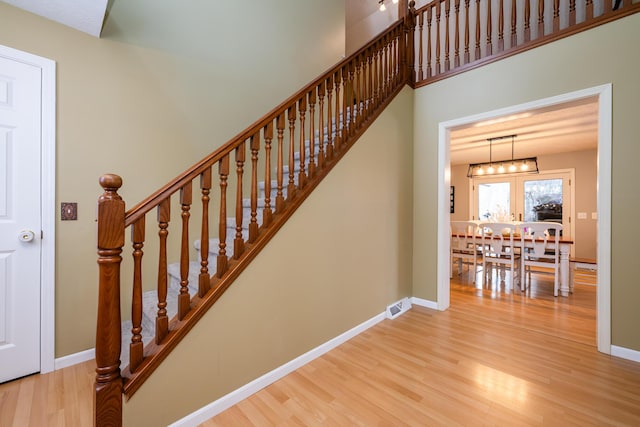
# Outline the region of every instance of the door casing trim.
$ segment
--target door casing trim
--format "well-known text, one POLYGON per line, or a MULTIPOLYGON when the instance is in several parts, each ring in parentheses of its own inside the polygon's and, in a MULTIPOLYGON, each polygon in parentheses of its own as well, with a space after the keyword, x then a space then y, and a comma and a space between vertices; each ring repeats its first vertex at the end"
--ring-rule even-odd
POLYGON ((450 305, 449 252, 450 238, 448 225, 449 220, 450 174, 450 130, 459 126, 496 118, 502 116, 520 113, 533 109, 555 105, 586 98, 596 97, 598 104, 597 193, 597 213, 598 217, 597 234, 598 238, 597 247, 598 270, 597 275, 597 305, 596 338, 598 351, 611 355, 611 262, 610 258, 611 248, 611 177, 612 173, 611 160, 612 138, 612 83, 601 85, 509 107, 439 123, 438 154, 438 180, 437 289, 437 305, 439 310, 446 310, 450 305))

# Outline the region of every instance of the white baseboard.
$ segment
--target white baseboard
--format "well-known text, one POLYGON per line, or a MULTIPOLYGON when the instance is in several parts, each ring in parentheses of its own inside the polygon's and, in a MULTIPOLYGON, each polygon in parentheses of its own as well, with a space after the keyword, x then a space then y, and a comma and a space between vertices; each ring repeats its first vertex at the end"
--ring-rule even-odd
POLYGON ((169 425, 169 427, 195 427, 241 401, 313 360, 385 319, 385 313, 383 312, 323 344, 271 371, 251 382, 186 416, 183 418, 169 425))
POLYGON ((437 302, 435 302, 415 297, 411 297, 411 302, 412 304, 436 310, 439 310, 437 302))
POLYGON ((95 348, 87 350, 58 358, 55 359, 54 364, 54 370, 65 368, 79 363, 82 363, 95 358, 95 348))
POLYGON ((633 361, 640 362, 640 351, 633 350, 622 347, 611 345, 611 355, 633 361))

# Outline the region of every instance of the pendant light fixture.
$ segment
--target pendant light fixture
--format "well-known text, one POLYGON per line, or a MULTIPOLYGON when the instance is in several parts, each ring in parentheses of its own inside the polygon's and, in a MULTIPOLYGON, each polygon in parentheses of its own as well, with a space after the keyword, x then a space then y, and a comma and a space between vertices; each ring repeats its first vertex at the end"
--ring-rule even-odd
MULTIPOLYGON (((378 0, 379 8, 380 11, 385 11, 386 9, 386 7, 384 3, 385 0, 378 0)), ((394 4, 398 4, 399 0, 392 0, 393 5, 394 4)))
POLYGON ((533 157, 514 159, 514 147, 516 134, 512 134, 493 138, 488 138, 489 144, 489 162, 470 164, 468 170, 467 177, 472 178, 482 176, 492 176, 525 173, 531 174, 535 173, 539 173, 537 162, 537 157, 533 157), (511 160, 502 160, 494 162, 492 158, 492 145, 494 141, 499 140, 506 139, 511 138, 512 153, 511 154, 511 160))

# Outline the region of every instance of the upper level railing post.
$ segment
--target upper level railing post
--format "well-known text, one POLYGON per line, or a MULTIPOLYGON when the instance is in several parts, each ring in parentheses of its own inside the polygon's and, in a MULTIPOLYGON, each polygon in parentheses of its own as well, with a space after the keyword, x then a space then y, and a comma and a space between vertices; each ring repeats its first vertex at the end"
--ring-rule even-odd
POLYGON ((411 85, 415 82, 415 36, 416 16, 415 1, 411 0, 408 5, 408 9, 406 14, 404 17, 404 23, 405 37, 402 39, 406 40, 406 46, 404 47, 402 56, 405 57, 406 67, 403 67, 406 73, 408 73, 405 81, 411 85))
POLYGON ((98 200, 97 219, 97 241, 99 273, 99 286, 97 328, 95 351, 96 371, 94 402, 94 426, 122 426, 122 378, 120 372, 121 333, 120 292, 120 266, 122 259, 121 255, 124 244, 125 214, 125 203, 116 191, 122 186, 122 179, 116 175, 108 174, 102 176, 99 181, 105 192, 98 200))

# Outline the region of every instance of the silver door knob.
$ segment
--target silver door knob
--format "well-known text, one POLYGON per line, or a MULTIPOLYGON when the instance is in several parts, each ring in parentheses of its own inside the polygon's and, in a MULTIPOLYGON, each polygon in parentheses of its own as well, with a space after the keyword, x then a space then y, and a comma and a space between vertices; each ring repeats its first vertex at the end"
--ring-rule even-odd
POLYGON ((29 230, 21 230, 18 235, 18 239, 22 242, 31 242, 35 237, 35 235, 33 231, 29 230))

